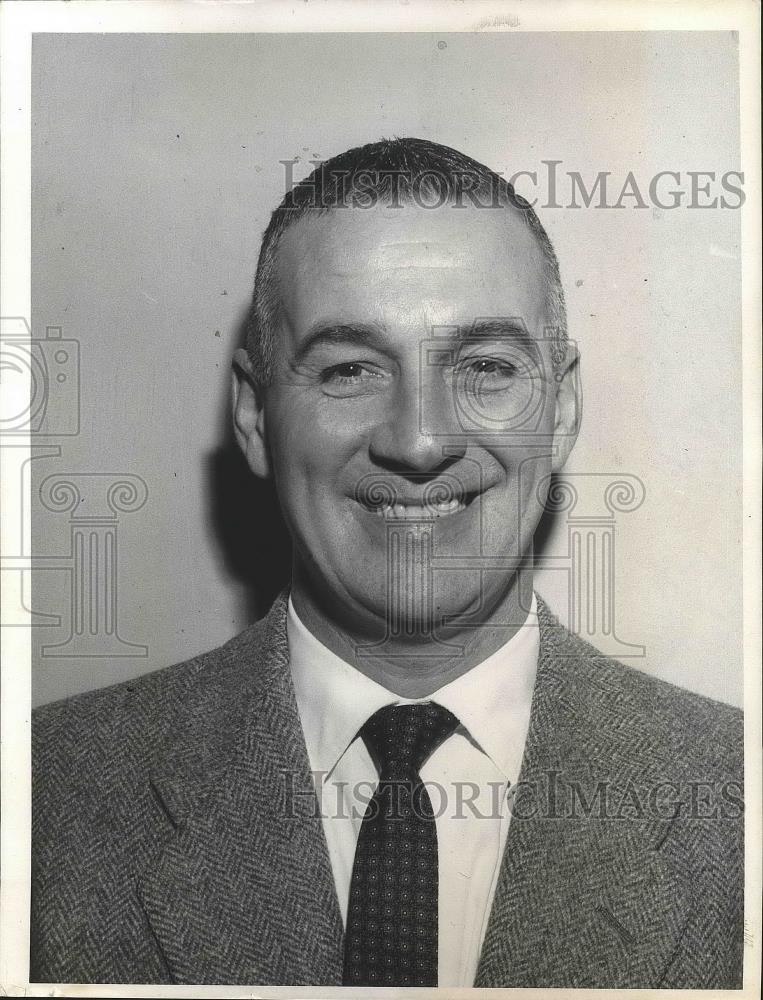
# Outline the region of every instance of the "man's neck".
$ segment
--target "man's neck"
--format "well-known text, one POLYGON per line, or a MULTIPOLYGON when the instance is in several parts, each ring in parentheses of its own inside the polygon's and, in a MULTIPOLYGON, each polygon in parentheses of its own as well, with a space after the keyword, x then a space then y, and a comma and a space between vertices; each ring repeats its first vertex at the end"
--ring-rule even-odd
MULTIPOLYGON (((481 619, 479 625, 451 625, 438 627, 429 641, 411 640, 402 635, 374 641, 366 628, 354 628, 347 619, 338 620, 318 601, 298 572, 294 574, 291 595, 298 617, 314 636, 335 654, 365 675, 401 697, 408 698, 424 698, 466 673, 493 654, 513 637, 526 621, 532 598, 532 572, 524 569, 513 577, 510 588, 481 619)), ((389 631, 380 627, 380 633, 389 631)))

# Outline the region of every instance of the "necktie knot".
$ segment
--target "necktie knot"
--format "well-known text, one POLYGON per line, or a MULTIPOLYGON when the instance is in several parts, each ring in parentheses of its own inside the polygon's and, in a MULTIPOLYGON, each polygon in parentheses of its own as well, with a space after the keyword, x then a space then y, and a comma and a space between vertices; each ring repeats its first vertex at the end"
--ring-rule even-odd
POLYGON ((381 780, 407 777, 418 772, 423 764, 440 744, 453 733, 459 724, 458 719, 448 710, 433 702, 388 706, 371 716, 361 730, 361 735, 380 771, 381 780))

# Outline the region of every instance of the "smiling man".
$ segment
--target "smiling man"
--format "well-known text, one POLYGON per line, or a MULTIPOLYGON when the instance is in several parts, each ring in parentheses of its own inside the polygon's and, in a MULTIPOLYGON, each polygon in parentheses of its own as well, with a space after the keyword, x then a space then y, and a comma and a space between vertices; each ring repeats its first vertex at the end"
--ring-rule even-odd
POLYGON ((555 252, 533 210, 494 172, 456 151, 420 139, 398 139, 353 149, 325 163, 287 195, 264 235, 246 346, 234 358, 234 419, 237 439, 255 476, 272 478, 293 544, 292 582, 263 620, 217 651, 130 683, 47 707, 36 717, 32 976, 44 981, 416 986, 734 987, 741 983, 742 872, 741 717, 735 711, 610 661, 560 626, 533 590, 533 541, 554 473, 561 471, 577 435, 580 407, 577 351, 567 338, 563 295, 555 252))
MULTIPOLYGON (((432 599, 437 618, 450 624, 445 633, 460 633, 465 648, 410 665, 430 636, 429 622, 408 623, 387 658, 358 655, 358 651, 382 639, 389 626, 389 520, 421 526, 433 518, 431 539, 439 557, 477 556, 483 551, 521 562, 528 554, 543 507, 538 487, 565 463, 577 429, 578 410, 573 373, 576 358, 561 329, 551 330, 549 299, 562 297, 546 276, 557 268, 549 246, 544 253, 522 212, 506 203, 499 211, 464 202, 460 208, 392 207, 384 203, 384 184, 375 206, 353 210, 350 193, 338 191, 348 208, 293 218, 300 208, 282 208, 265 240, 261 296, 277 303, 274 317, 256 307, 248 350, 237 353, 236 434, 255 475, 273 476, 295 549, 291 601, 300 620, 334 653, 403 695, 427 695, 492 654, 527 617, 531 599, 531 574, 463 568, 434 574, 432 599), (261 359, 273 336, 271 372, 261 359), (533 433, 522 433, 529 412, 533 433)), ((314 197, 308 185, 300 192, 308 207, 314 197)), ((341 162, 331 168, 343 178, 341 162)))

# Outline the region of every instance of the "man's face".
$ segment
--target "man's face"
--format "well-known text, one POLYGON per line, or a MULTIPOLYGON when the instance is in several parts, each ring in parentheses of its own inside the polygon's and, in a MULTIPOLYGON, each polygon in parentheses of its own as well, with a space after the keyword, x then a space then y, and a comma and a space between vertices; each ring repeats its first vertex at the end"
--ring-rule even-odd
POLYGON ((276 338, 275 376, 264 397, 263 427, 278 496, 294 541, 299 576, 336 619, 375 632, 389 616, 390 571, 414 589, 416 575, 430 568, 434 618, 471 613, 487 616, 512 586, 514 566, 529 549, 543 506, 535 490, 551 470, 558 384, 552 365, 541 251, 531 233, 513 212, 447 207, 434 211, 411 207, 339 211, 297 222, 283 236, 277 254, 277 280, 281 306, 276 338), (481 555, 508 560, 497 570, 474 564, 481 555), (431 561, 425 537, 432 539, 431 561), (389 538, 404 539, 399 549, 389 538))

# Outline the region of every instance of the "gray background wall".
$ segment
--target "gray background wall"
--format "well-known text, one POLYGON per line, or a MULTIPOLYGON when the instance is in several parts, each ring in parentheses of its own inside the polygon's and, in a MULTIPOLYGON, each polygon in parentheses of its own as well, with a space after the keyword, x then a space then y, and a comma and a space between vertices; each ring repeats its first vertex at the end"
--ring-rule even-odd
MULTIPOLYGON (((630 169, 645 184, 656 171, 739 169, 736 38, 730 33, 629 34, 193 35, 39 35, 33 46, 33 324, 36 337, 53 325, 81 345, 80 433, 57 439, 62 455, 32 461, 34 552, 40 556, 67 555, 70 515, 48 511, 35 497, 40 483, 52 473, 132 473, 148 484, 148 502, 119 521, 119 632, 124 640, 148 646, 147 657, 62 657, 40 648, 65 641, 71 627, 67 568, 36 571, 31 602, 35 610, 60 615, 62 624, 34 630, 34 700, 41 703, 168 665, 223 642, 265 609, 281 547, 271 524, 272 500, 247 477, 230 444, 227 428, 228 368, 250 292, 261 231, 284 190, 282 160, 298 156, 297 177, 308 171, 305 162, 384 135, 421 135, 459 148, 507 175, 521 169, 545 172, 541 160, 555 159, 591 181, 598 170, 611 171, 616 189, 630 169)), ((646 646, 647 656, 634 664, 681 685, 741 704, 741 481, 739 212, 719 209, 647 209, 541 209, 541 217, 557 247, 568 297, 571 336, 581 345, 586 393, 584 424, 569 471, 636 474, 646 484, 647 500, 637 511, 617 519, 616 609, 620 638, 646 646)), ((536 585, 564 620, 568 609, 564 574, 544 570, 536 585)), ((550 524, 547 552, 564 552, 566 528, 561 518, 550 524)))

